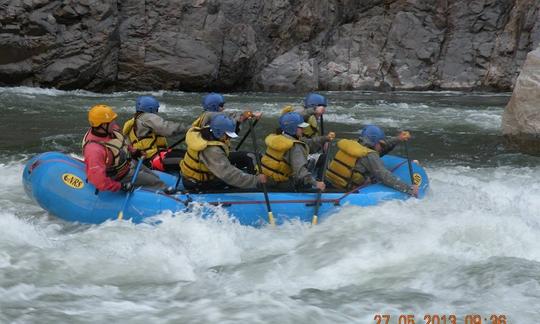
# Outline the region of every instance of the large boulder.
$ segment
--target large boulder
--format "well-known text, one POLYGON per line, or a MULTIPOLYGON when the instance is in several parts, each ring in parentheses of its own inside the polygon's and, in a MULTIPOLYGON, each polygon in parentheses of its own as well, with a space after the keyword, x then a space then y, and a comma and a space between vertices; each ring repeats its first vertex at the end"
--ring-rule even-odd
POLYGON ((540 155, 540 45, 536 50, 529 53, 518 78, 510 100, 504 112, 502 120, 502 128, 503 134, 511 146, 516 147, 525 153, 537 155, 540 155))

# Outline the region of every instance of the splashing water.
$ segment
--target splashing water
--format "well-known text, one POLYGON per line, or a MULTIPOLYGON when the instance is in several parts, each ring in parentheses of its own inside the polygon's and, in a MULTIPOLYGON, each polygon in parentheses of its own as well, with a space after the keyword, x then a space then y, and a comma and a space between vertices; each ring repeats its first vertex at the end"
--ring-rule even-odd
MULTIPOLYGON (((410 154, 426 165, 432 189, 424 200, 393 201, 371 207, 348 206, 316 227, 295 221, 276 228, 257 229, 239 225, 227 211, 217 208, 213 219, 202 220, 199 212, 155 215, 159 225, 114 221, 95 226, 67 223, 49 215, 25 195, 20 178, 25 161, 34 154, 49 150, 62 150, 79 153, 79 142, 85 127, 85 111, 95 101, 113 102, 124 121, 131 112, 136 93, 97 94, 79 91, 71 92, 25 88, 0 89, 4 113, 0 122, 13 133, 0 140, 0 207, 0 322, 90 322, 273 323, 374 323, 375 314, 391 314, 391 323, 397 323, 400 314, 413 314, 417 323, 423 323, 424 314, 455 315, 462 324, 468 314, 480 314, 485 324, 492 314, 506 315, 509 323, 532 323, 540 316, 540 219, 537 212, 540 208, 540 166, 539 159, 504 150, 497 132, 503 107, 508 97, 499 95, 448 93, 405 93, 391 94, 336 92, 329 93, 328 129, 338 129, 338 136, 351 137, 366 122, 380 123, 391 134, 400 129, 411 129, 415 136, 410 154)), ((242 110, 251 107, 262 107, 268 118, 260 122, 266 132, 271 131, 282 106, 288 103, 300 104, 302 97, 249 93, 226 96, 228 109, 242 110)), ((172 119, 194 119, 200 111, 200 94, 164 92, 154 93, 165 106, 164 112, 172 119)))

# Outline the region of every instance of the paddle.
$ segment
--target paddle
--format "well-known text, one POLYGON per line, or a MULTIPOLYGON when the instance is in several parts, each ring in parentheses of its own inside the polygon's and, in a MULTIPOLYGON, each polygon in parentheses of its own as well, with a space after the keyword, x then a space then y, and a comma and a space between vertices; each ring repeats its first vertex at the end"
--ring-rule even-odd
MULTIPOLYGON (((180 138, 180 139, 169 146, 167 147, 167 151, 168 150, 180 144, 185 141, 186 137, 187 136, 184 136, 180 138)), ((178 173, 178 178, 175 185, 175 189, 177 189, 180 181, 181 179, 181 174, 180 169, 178 173)))
POLYGON ((409 174, 410 175, 411 185, 415 185, 415 181, 414 181, 412 165, 411 161, 409 157, 408 144, 406 140, 404 143, 404 144, 406 156, 408 164, 409 174))
MULTIPOLYGON (((318 215, 320 207, 322 195, 322 190, 318 189, 314 212, 312 219, 312 225, 317 225, 318 221, 318 215)), ((330 154, 330 145, 328 145, 328 147, 325 158, 323 166, 323 172, 321 177, 321 181, 324 182, 326 173, 326 170, 330 154)))
MULTIPOLYGON (((257 164, 259 172, 262 172, 262 166, 258 151, 257 139, 256 136, 255 132, 254 127, 256 123, 257 122, 253 123, 252 119, 249 119, 249 127, 250 125, 249 133, 251 133, 252 140, 254 148, 256 159, 257 164)), ((266 184, 262 184, 268 215, 268 219, 269 223, 273 226, 275 226, 275 223, 268 195, 268 190, 267 192, 266 184)))
POLYGON ((121 220, 123 219, 123 213, 126 207, 133 189, 133 187, 141 167, 144 159, 141 157, 138 161, 137 165, 131 180, 130 182, 131 184, 131 189, 127 192, 125 200, 118 214, 118 219, 121 220))
POLYGON ((178 178, 175 184, 175 185, 174 189, 177 190, 178 190, 178 186, 180 181, 182 177, 181 172, 181 170, 179 170, 178 173, 178 178))
MULTIPOLYGON (((252 131, 252 128, 250 123, 250 128, 241 140, 237 145, 235 149, 237 152, 239 149, 247 138, 252 131)), ((259 120, 258 118, 253 124, 253 128, 255 127, 259 120)))
POLYGON ((321 113, 320 120, 321 136, 324 136, 325 132, 324 134, 324 121, 323 116, 321 113))
POLYGON ((187 137, 184 136, 181 138, 180 139, 169 146, 168 145, 167 150, 172 148, 180 144, 185 141, 185 138, 187 137))

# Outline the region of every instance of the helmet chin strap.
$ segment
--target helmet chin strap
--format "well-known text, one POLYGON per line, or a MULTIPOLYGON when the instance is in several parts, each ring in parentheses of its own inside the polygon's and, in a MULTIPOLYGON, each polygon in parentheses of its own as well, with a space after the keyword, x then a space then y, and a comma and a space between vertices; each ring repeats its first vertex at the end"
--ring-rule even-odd
POLYGON ((282 134, 285 134, 292 137, 296 139, 298 139, 300 138, 296 135, 298 134, 290 134, 284 131, 282 131, 282 134))
POLYGON ((103 123, 105 124, 102 124, 97 127, 92 127, 91 131, 93 135, 95 135, 99 137, 104 137, 108 136, 109 132, 108 131, 108 123, 103 123), (102 131, 104 132, 101 132, 102 131))
POLYGON ((228 137, 225 133, 222 137, 219 138, 213 133, 211 129, 210 128, 210 133, 214 140, 219 141, 226 143, 228 142, 226 141, 230 139, 228 137))

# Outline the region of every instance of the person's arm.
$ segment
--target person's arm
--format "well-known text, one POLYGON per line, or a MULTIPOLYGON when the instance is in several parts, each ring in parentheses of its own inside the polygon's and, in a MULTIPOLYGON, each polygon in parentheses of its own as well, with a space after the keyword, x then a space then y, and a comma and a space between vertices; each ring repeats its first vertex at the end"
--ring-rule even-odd
MULTIPOLYGON (((198 118, 200 127, 203 127, 208 125, 213 117, 219 114, 224 114, 230 117, 238 123, 242 115, 242 112, 226 112, 228 111, 220 112, 210 111, 206 111, 198 118)), ((195 126, 195 122, 194 121, 193 126, 195 126)))
MULTIPOLYGON (((148 129, 152 130, 158 135, 162 136, 167 137, 180 134, 185 133, 186 129, 182 124, 175 122, 165 120, 160 116, 156 114, 147 113, 139 118, 141 125, 148 129)), ((143 134, 136 134, 139 135, 145 135, 143 134)))
POLYGON ((382 150, 379 154, 380 158, 381 157, 387 154, 395 148, 401 141, 398 137, 387 137, 381 141, 381 144, 382 150))
POLYGON ((121 183, 106 176, 106 150, 99 144, 90 143, 85 146, 84 153, 84 159, 88 181, 101 191, 111 191, 115 192, 121 189, 121 183))
POLYGON ((258 183, 258 176, 246 173, 232 165, 225 153, 220 147, 214 146, 210 146, 203 151, 199 156, 200 159, 213 174, 218 178, 229 185, 240 188, 256 188, 258 183))
POLYGON ((310 154, 311 153, 319 153, 321 152, 324 145, 326 143, 330 141, 328 137, 329 136, 314 136, 310 138, 304 137, 303 136, 301 140, 305 142, 308 145, 310 154))
POLYGON ((371 176, 375 178, 378 182, 402 192, 413 195, 414 189, 409 185, 403 182, 386 169, 382 161, 379 156, 377 152, 372 152, 367 155, 367 157, 360 159, 358 163, 362 163, 369 172, 371 176))
POLYGON ((292 169, 292 175, 295 181, 305 184, 315 186, 317 185, 317 181, 309 171, 307 167, 308 162, 301 144, 295 143, 291 149, 285 154, 288 154, 288 158, 287 160, 292 169))
POLYGON ((225 114, 238 123, 242 123, 245 119, 243 116, 244 111, 229 111, 225 112, 225 114))
POLYGON ((398 136, 392 137, 386 137, 386 138, 382 140, 381 145, 382 150, 379 154, 380 158, 381 157, 387 154, 395 148, 399 143, 407 141, 411 138, 411 135, 409 131, 401 131, 401 132, 396 135, 398 136))

